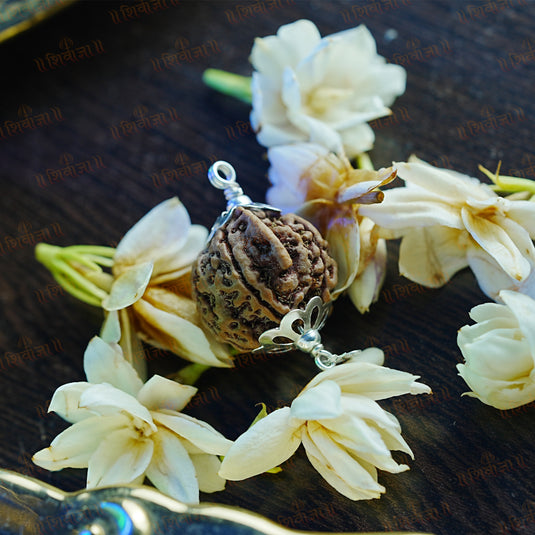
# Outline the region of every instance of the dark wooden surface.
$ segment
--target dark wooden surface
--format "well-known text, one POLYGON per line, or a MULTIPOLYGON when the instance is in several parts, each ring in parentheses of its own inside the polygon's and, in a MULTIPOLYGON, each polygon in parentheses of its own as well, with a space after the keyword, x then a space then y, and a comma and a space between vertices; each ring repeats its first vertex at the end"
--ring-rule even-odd
MULTIPOLYGON (((57 416, 43 414, 54 390, 65 382, 83 380, 82 357, 87 341, 100 329, 101 313, 66 295, 43 299, 42 293, 52 281, 48 273, 33 259, 33 247, 23 242, 13 249, 10 239, 48 229, 55 244, 115 244, 133 223, 160 201, 177 194, 187 206, 194 222, 209 226, 223 207, 222 194, 209 188, 201 172, 158 187, 162 170, 180 167, 180 157, 189 164, 224 158, 236 167, 241 184, 252 197, 262 201, 267 186, 265 153, 250 132, 238 130, 240 121, 248 121, 248 106, 203 87, 200 74, 209 66, 249 75, 248 58, 254 37, 273 34, 280 25, 300 18, 311 18, 325 35, 365 22, 375 36, 380 53, 393 61, 412 51, 436 45, 438 52, 407 65, 407 92, 394 104, 398 125, 377 124, 373 159, 378 167, 413 154, 475 176, 479 162, 493 169, 501 158, 503 170, 520 169, 533 177, 535 58, 524 55, 534 46, 535 5, 530 1, 478 2, 471 4, 498 7, 479 16, 463 2, 440 0, 419 1, 357 19, 353 6, 370 8, 372 2, 297 0, 273 11, 233 23, 229 17, 245 2, 183 1, 163 11, 120 22, 119 3, 81 2, 0 47, 1 84, 0 123, 5 136, 0 138, 1 299, 0 348, 0 466, 32 475, 69 491, 84 486, 84 470, 50 473, 32 466, 29 458, 66 426, 57 416), (45 71, 38 60, 72 42, 72 46, 91 44, 103 52, 81 61, 45 71), (213 51, 204 58, 158 70, 156 59, 175 49, 181 38, 192 47, 213 41, 213 51), (102 162, 94 171, 43 186, 37 175, 87 160, 102 162), (162 112, 170 113, 168 123, 122 136, 119 123, 162 112), (52 124, 10 135, 5 123, 48 112, 52 124), (12 354, 49 344, 50 356, 7 366, 12 354), (488 126, 473 135, 468 127, 508 113, 515 119, 511 125, 488 126), (53 107, 61 120, 53 121, 53 107)), ((203 500, 247 507, 286 525, 305 530, 347 531, 417 529, 441 534, 474 533, 535 533, 533 474, 533 406, 502 413, 460 394, 467 389, 454 368, 460 357, 456 344, 456 330, 469 321, 468 310, 486 299, 467 270, 442 289, 421 291, 397 275, 396 248, 391 246, 388 277, 379 302, 363 317, 345 299, 339 300, 324 332, 325 345, 339 351, 374 345, 385 348, 388 366, 416 373, 435 390, 434 398, 392 400, 382 403, 398 417, 416 457, 408 473, 379 475, 388 492, 380 500, 353 502, 335 493, 311 467, 301 449, 281 473, 228 484, 225 492, 203 496, 203 500)), ((297 354, 242 364, 234 370, 210 370, 198 383, 205 397, 189 411, 234 438, 248 426, 263 401, 272 409, 288 402, 316 371, 307 357, 297 354)), ((168 372, 177 364, 173 357, 151 360, 152 371, 168 372)))

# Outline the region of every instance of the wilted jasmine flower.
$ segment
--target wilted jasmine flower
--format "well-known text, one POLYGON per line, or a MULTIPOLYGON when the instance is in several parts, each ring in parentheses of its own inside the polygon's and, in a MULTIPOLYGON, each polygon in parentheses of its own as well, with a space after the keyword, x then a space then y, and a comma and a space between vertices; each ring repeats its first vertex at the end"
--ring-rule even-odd
POLYGON ((239 480, 254 476, 274 468, 289 458, 302 443, 311 463, 330 485, 351 500, 378 498, 386 489, 377 482, 377 468, 393 473, 407 470, 408 466, 396 463, 391 456, 391 450, 400 450, 412 456, 411 450, 400 434, 401 428, 396 418, 381 408, 376 401, 403 394, 431 393, 426 385, 416 382, 417 377, 408 373, 382 367, 383 352, 376 348, 370 348, 359 354, 358 360, 340 365, 318 374, 302 391, 288 407, 277 409, 258 421, 236 440, 225 456, 219 474, 226 479, 239 480))
POLYGON ((406 73, 402 67, 386 63, 385 59, 377 54, 375 40, 364 25, 322 38, 316 26, 310 20, 299 20, 280 27, 276 35, 256 39, 251 54, 251 61, 255 69, 252 80, 252 105, 251 122, 257 133, 259 143, 267 147, 310 140, 338 153, 344 152, 351 158, 372 148, 374 140, 373 130, 366 122, 390 113, 388 106, 405 91, 406 73))
POLYGON ((484 403, 503 410, 517 407, 535 401, 535 300, 518 292, 503 290, 498 297, 506 304, 487 303, 474 307, 469 314, 476 324, 462 327, 459 331, 457 341, 466 362, 457 366, 459 373, 473 391, 466 394, 478 398, 484 403))
POLYGON ((472 268, 482 290, 492 298, 497 298, 500 290, 506 288, 520 290, 530 294, 534 288, 532 273, 535 263, 535 250, 532 240, 535 235, 535 202, 500 197, 487 185, 474 178, 449 170, 439 169, 414 158, 407 163, 397 163, 394 167, 406 183, 405 187, 392 189, 385 192, 384 201, 379 205, 363 206, 360 211, 384 229, 379 233, 384 237, 391 238, 402 237, 399 262, 400 273, 413 281, 431 287, 438 287, 444 284, 459 270, 468 266, 472 268))
POLYGON ((55 412, 73 425, 58 435, 48 447, 36 453, 32 459, 38 466, 51 470, 60 470, 67 467, 88 468, 87 487, 92 488, 108 485, 141 484, 146 477, 161 491, 183 502, 199 503, 199 491, 212 492, 223 490, 226 482, 217 474, 221 464, 218 456, 226 453, 232 443, 208 424, 180 412, 197 392, 196 388, 181 384, 156 375, 144 384, 131 365, 124 359, 120 346, 107 343, 95 336, 89 344, 84 355, 84 365, 87 381, 66 384, 57 389, 50 403, 49 410, 55 412))
POLYGON ((103 300, 102 307, 110 313, 126 310, 128 314, 121 316, 141 338, 150 344, 172 351, 182 357, 197 363, 213 366, 230 366, 229 348, 218 342, 201 328, 195 303, 191 298, 189 283, 192 263, 205 245, 208 229, 199 225, 191 225, 189 215, 185 207, 176 197, 166 201, 155 207, 130 229, 117 246, 112 271, 114 278, 108 297, 103 300))
POLYGON ((113 251, 104 259, 95 258, 91 246, 75 246, 63 248, 42 244, 36 247, 36 256, 68 291, 87 302, 103 308, 108 315, 101 335, 108 341, 120 341, 128 361, 138 362, 143 353, 139 338, 162 349, 169 350, 190 361, 211 366, 231 366, 229 349, 216 341, 201 328, 195 304, 191 297, 189 280, 192 262, 205 245, 208 229, 199 225, 192 225, 187 210, 177 198, 172 198, 157 205, 128 231, 115 249, 101 248, 113 251), (101 266, 111 267, 111 274, 102 270, 101 266))
POLYGON ((296 212, 310 220, 328 241, 331 252, 338 264, 338 283, 334 296, 347 290, 355 305, 362 312, 367 311, 371 303, 376 300, 384 278, 386 262, 386 246, 384 240, 378 239, 371 220, 359 215, 359 205, 382 202, 383 193, 375 189, 396 177, 392 169, 377 171, 353 168, 345 156, 339 156, 320 145, 308 143, 297 143, 269 149, 268 155, 271 165, 268 176, 273 185, 268 191, 267 198, 269 203, 286 211, 296 212))

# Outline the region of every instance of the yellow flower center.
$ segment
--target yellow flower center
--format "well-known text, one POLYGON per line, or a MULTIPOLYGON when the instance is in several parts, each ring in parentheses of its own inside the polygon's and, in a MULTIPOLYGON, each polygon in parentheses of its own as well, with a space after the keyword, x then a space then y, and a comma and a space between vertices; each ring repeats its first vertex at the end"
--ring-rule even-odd
POLYGON ((348 100, 352 97, 354 92, 353 90, 326 86, 328 87, 320 87, 315 89, 308 94, 305 106, 305 109, 312 115, 317 116, 321 116, 330 109, 348 100))

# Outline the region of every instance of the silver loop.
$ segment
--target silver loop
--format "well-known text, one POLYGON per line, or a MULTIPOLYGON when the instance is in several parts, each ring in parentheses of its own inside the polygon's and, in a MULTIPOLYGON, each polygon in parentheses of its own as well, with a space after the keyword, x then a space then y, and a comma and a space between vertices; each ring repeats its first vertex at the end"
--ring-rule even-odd
POLYGON ((334 355, 328 351, 323 349, 318 350, 320 351, 315 351, 311 354, 314 358, 316 364, 320 369, 325 370, 333 368, 339 361, 337 355, 334 355))
POLYGON ((236 172, 232 165, 225 161, 220 160, 212 164, 208 171, 208 177, 211 184, 218 189, 222 189, 233 188, 238 185, 236 181, 236 172))

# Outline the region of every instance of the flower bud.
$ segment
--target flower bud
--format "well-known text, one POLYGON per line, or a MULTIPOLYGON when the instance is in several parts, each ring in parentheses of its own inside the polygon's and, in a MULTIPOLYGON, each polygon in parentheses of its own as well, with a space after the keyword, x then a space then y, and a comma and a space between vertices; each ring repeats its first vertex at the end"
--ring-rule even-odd
POLYGON ((502 410, 514 408, 535 401, 535 300, 526 295, 503 289, 500 293, 500 299, 506 304, 488 303, 474 307, 469 315, 477 324, 462 327, 459 332, 457 341, 466 362, 457 366, 459 373, 473 391, 466 395, 479 398, 482 402, 502 410))

